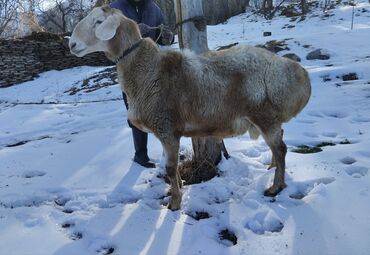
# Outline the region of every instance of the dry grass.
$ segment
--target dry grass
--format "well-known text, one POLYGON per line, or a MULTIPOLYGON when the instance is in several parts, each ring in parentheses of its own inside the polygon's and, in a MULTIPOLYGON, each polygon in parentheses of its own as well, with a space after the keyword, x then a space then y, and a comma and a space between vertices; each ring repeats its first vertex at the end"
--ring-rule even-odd
POLYGON ((179 164, 179 170, 182 180, 184 180, 184 185, 190 185, 192 184, 204 182, 209 180, 213 178, 214 177, 219 175, 218 172, 217 166, 206 160, 200 161, 202 162, 191 160, 193 159, 188 159, 179 164))

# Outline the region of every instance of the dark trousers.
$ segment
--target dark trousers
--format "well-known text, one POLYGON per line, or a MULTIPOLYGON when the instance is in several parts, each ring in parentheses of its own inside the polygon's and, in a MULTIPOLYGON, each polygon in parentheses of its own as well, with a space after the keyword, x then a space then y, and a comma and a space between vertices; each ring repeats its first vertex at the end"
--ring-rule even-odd
MULTIPOLYGON (((147 146, 148 134, 140 130, 130 123, 129 119, 127 124, 131 127, 132 131, 134 144, 135 150, 135 160, 141 161, 142 162, 149 161, 149 158, 147 154, 147 146)), ((126 109, 128 109, 128 105, 126 93, 122 92, 123 99, 126 107, 126 109)))

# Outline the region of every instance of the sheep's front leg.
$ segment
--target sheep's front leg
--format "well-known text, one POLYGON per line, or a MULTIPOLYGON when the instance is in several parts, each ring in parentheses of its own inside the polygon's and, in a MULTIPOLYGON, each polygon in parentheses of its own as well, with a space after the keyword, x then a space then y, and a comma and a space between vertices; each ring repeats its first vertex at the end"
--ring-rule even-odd
POLYGON ((177 168, 178 164, 179 143, 179 139, 172 138, 174 139, 166 139, 162 140, 162 144, 166 154, 166 164, 165 166, 167 175, 170 181, 171 189, 171 193, 172 197, 169 203, 168 208, 172 210, 176 210, 180 209, 181 199, 181 190, 180 192, 181 184, 181 179, 177 168))

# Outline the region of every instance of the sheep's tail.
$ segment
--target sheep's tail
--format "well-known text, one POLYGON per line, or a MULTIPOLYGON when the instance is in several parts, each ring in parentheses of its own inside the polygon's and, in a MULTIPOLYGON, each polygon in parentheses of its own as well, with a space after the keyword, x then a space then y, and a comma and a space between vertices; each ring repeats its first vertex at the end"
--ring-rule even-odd
POLYGON ((260 132, 258 128, 252 124, 248 131, 251 139, 253 140, 257 140, 261 133, 260 132))

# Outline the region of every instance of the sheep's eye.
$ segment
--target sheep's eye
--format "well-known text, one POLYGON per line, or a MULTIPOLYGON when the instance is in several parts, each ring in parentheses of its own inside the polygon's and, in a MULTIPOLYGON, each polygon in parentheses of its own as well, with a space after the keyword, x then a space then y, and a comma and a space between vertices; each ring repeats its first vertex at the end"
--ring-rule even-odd
POLYGON ((94 28, 104 22, 100 20, 98 20, 96 21, 95 22, 93 26, 94 28))

